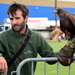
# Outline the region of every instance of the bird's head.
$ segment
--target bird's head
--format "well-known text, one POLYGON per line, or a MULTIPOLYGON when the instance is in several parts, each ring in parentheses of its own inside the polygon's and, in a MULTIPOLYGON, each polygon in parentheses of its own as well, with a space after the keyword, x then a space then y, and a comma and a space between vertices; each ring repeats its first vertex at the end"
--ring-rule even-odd
POLYGON ((58 8, 53 11, 55 13, 60 17, 61 16, 69 16, 70 14, 71 13, 62 8, 58 8))
POLYGON ((56 13, 57 15, 61 14, 63 9, 62 8, 58 8, 54 10, 53 13, 56 13))

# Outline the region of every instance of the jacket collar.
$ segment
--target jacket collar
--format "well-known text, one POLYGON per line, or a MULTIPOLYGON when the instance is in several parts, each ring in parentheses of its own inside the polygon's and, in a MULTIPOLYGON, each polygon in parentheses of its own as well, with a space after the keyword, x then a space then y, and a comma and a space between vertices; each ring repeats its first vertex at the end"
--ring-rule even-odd
POLYGON ((26 32, 24 33, 15 33, 13 29, 11 27, 11 33, 12 33, 17 36, 20 36, 23 35, 21 36, 25 35, 23 36, 27 35, 27 34, 29 30, 28 25, 26 25, 26 32))

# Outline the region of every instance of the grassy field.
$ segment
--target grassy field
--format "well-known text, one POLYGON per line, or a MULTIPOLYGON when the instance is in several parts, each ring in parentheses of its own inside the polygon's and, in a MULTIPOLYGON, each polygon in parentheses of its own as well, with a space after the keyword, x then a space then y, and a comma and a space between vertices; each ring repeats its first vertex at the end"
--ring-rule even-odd
MULTIPOLYGON (((57 63, 53 65, 50 65, 46 64, 46 75, 57 75, 57 63)), ((44 63, 42 62, 38 62, 37 65, 36 71, 34 75, 44 75, 44 63)), ((64 42, 50 43, 49 44, 51 45, 55 52, 59 51, 61 48, 62 47, 66 44, 67 41, 64 41, 64 42)), ((70 75, 68 73, 70 72, 68 72, 69 68, 68 66, 62 66, 60 63, 59 66, 59 75, 70 75)), ((73 62, 70 67, 71 67, 70 71, 71 70, 70 74, 71 72, 71 75, 75 75, 75 62, 73 62)), ((39 54, 38 57, 39 58, 40 58, 39 54)))

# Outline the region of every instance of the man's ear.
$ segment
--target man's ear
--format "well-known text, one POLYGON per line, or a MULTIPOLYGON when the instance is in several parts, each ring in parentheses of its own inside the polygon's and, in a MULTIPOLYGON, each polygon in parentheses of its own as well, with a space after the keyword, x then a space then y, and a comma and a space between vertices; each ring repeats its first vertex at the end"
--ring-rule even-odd
POLYGON ((28 18, 28 17, 27 15, 25 19, 25 20, 27 24, 28 18))

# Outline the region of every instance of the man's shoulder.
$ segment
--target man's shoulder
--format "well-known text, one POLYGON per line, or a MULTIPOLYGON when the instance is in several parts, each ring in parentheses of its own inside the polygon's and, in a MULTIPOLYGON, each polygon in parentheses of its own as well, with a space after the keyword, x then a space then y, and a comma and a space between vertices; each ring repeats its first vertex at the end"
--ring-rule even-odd
POLYGON ((44 38, 41 33, 40 33, 36 31, 32 31, 32 36, 35 37, 40 38, 44 38))
POLYGON ((30 31, 35 35, 41 35, 39 32, 35 31, 30 31))
POLYGON ((3 31, 0 33, 0 36, 4 36, 9 35, 10 31, 10 28, 9 30, 3 31))

